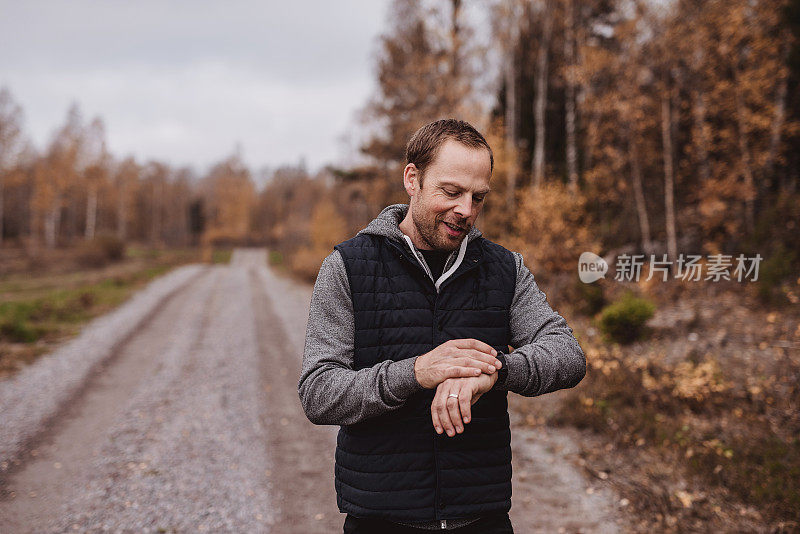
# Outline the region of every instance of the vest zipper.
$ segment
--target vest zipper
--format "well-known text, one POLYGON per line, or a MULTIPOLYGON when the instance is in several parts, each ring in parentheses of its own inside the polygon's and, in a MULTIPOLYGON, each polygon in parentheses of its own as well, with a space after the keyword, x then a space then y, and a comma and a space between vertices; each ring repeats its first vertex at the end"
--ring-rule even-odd
MULTIPOLYGON (((435 515, 438 516, 440 511, 440 472, 438 454, 437 435, 434 431, 433 435, 435 474, 436 483, 435 492, 435 501, 434 503, 435 515)), ((442 529, 446 528, 446 520, 441 520, 442 529)))
MULTIPOLYGON (((438 435, 433 430, 434 461, 436 472, 435 502, 434 505, 436 512, 437 517, 442 505, 441 498, 441 480, 438 453, 438 435)), ((437 291, 434 297, 434 306, 433 313, 434 323, 432 326, 432 339, 434 346, 438 345, 436 337, 436 325, 439 320, 437 316, 438 314, 438 306, 439 296, 437 291)), ((446 529, 446 520, 441 520, 442 529, 446 529)))

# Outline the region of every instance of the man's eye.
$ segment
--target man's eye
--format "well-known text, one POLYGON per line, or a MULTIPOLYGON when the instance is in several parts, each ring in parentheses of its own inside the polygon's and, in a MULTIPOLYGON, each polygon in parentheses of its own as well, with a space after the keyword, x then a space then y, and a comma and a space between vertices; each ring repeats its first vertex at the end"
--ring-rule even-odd
POLYGON ((456 191, 454 191, 444 190, 445 194, 446 194, 451 197, 454 197, 459 195, 460 194, 456 191))
POLYGON ((484 196, 476 196, 472 198, 475 202, 479 203, 484 201, 484 196))

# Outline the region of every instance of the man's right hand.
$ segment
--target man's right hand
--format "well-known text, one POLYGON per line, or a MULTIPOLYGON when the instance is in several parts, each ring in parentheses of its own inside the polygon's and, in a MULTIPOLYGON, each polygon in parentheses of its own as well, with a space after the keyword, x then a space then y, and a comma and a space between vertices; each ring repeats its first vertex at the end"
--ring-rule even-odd
POLYGON ((478 376, 482 373, 491 374, 501 367, 500 361, 496 359, 497 351, 487 344, 475 339, 458 339, 445 342, 427 353, 417 357, 414 366, 415 378, 425 389, 432 389, 445 380, 450 378, 478 376))

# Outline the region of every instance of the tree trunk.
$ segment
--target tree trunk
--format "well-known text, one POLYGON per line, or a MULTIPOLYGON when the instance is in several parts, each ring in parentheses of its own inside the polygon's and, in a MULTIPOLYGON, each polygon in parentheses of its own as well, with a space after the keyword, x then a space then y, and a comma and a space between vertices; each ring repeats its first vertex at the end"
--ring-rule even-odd
POLYGON ((550 2, 546 0, 544 8, 543 30, 538 52, 536 70, 536 93, 534 105, 535 135, 535 143, 533 157, 533 187, 539 187, 543 181, 545 164, 545 119, 547 99, 549 49, 552 31, 553 21, 550 2))
MULTIPOLYGON (((506 51, 505 75, 506 97, 505 120, 505 134, 509 165, 507 176, 507 184, 506 201, 509 210, 512 214, 516 206, 516 192, 518 168, 517 145, 517 124, 516 63, 517 36, 515 31, 517 22, 515 17, 511 17, 508 47, 506 51)), ((512 8, 516 7, 512 3, 512 8)))
POLYGON ((127 229, 126 224, 127 220, 127 208, 125 200, 125 193, 126 195, 124 184, 119 189, 118 193, 117 212, 117 236, 121 241, 125 241, 127 236, 127 229))
POLYGON ((158 246, 160 242, 161 226, 161 201, 163 192, 162 189, 163 185, 159 183, 153 185, 152 212, 152 216, 150 234, 150 240, 153 246, 158 246))
POLYGON ((88 191, 87 200, 86 226, 85 231, 85 239, 89 240, 93 239, 95 235, 95 231, 97 207, 97 190, 96 186, 90 186, 88 191))
POLYGON ((566 79, 566 111, 565 115, 566 137, 566 159, 569 188, 573 191, 577 191, 578 185, 577 155, 575 125, 575 87, 572 70, 575 65, 574 18, 574 9, 573 0, 567 0, 567 14, 565 38, 565 56, 568 67, 566 79))
POLYGON ((697 133, 697 144, 700 175, 703 182, 707 182, 711 176, 709 160, 709 152, 710 142, 706 125, 706 110, 704 96, 700 91, 696 90, 692 92, 693 108, 693 116, 695 124, 695 129, 697 133))
POLYGON ((60 200, 58 197, 52 204, 46 214, 44 223, 45 243, 47 248, 52 249, 56 247, 58 231, 60 225, 61 211, 60 200))
POLYGON ((665 216, 667 240, 667 252, 670 260, 677 261, 677 246, 675 212, 674 203, 674 168, 673 161, 671 103, 668 87, 662 97, 662 132, 663 154, 665 181, 665 216))
POLYGON ((652 242, 648 211, 647 210, 643 188, 638 148, 635 137, 631 133, 629 128, 628 144, 631 173, 634 191, 634 195, 641 235, 643 253, 650 254, 655 252, 652 247, 652 242))
POLYGON ((766 175, 772 180, 776 161, 786 114, 786 104, 788 89, 788 76, 784 76, 780 84, 776 93, 775 106, 775 114, 772 124, 769 148, 768 156, 765 167, 766 175))
MULTIPOLYGON (((707 113, 704 93, 701 85, 703 77, 703 64, 705 56, 705 51, 700 44, 696 42, 690 65, 690 75, 695 78, 694 86, 691 90, 692 108, 692 115, 696 134, 694 142, 698 150, 697 157, 701 180, 704 184, 710 179, 711 175, 709 157, 711 142, 708 126, 706 122, 707 113)), ((684 87, 690 87, 693 85, 686 82, 686 77, 681 80, 684 87)), ((686 72, 681 69, 681 73, 686 72)))
POLYGON ((755 223, 755 199, 756 195, 753 171, 750 158, 747 134, 744 103, 739 83, 738 67, 735 67, 733 84, 734 90, 736 109, 736 115, 738 130, 738 141, 741 161, 740 162, 742 175, 744 180, 745 192, 745 226, 748 233, 753 233, 755 223))
POLYGON ((4 223, 4 176, 1 169, 0 171, 0 246, 4 245, 3 244, 4 223))
POLYGON ((454 83, 458 83, 459 73, 460 37, 460 29, 458 21, 461 7, 461 0, 451 0, 452 7, 451 16, 451 44, 452 48, 451 61, 451 78, 454 83))

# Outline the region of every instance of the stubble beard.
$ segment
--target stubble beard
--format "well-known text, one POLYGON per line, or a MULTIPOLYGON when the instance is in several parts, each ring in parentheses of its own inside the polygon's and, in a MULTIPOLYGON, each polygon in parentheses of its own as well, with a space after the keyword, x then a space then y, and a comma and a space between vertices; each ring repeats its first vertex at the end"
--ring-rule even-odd
POLYGON ((467 232, 457 241, 451 240, 446 236, 443 237, 437 230, 438 222, 435 215, 430 219, 426 220, 419 214, 419 210, 412 210, 412 221, 421 239, 430 247, 435 250, 441 250, 452 251, 458 248, 466 237, 467 232))

